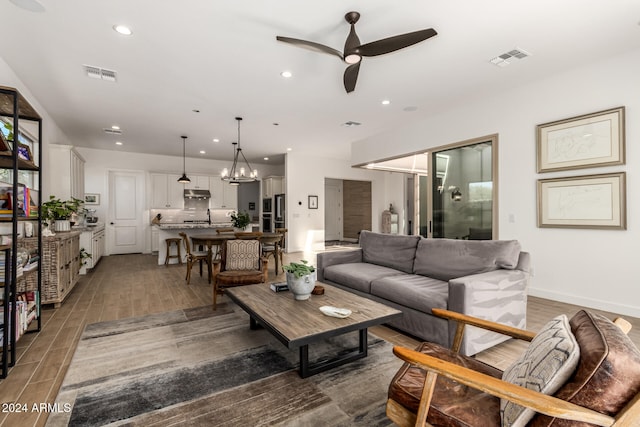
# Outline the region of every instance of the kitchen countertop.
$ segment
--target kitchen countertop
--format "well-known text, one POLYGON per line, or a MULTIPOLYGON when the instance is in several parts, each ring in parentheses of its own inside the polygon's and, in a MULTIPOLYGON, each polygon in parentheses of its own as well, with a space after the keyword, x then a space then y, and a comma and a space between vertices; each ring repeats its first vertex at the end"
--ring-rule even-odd
POLYGON ((213 229, 227 227, 232 227, 232 223, 214 223, 210 224, 206 223, 162 223, 158 224, 153 224, 162 230, 187 229, 213 229))

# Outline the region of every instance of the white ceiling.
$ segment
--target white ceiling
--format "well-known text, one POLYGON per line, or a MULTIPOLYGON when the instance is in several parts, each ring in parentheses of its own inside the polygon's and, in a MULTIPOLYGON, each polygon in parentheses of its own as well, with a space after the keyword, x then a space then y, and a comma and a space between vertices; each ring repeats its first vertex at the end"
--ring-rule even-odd
POLYGON ((33 13, 14 4, 33 5, 36 0, 0 0, 0 54, 75 145, 103 149, 182 156, 182 134, 187 135, 187 157, 230 159, 237 131, 236 116, 242 116, 241 146, 252 162, 267 156, 281 160, 287 148, 310 155, 348 158, 353 142, 479 97, 488 97, 521 84, 640 47, 640 0, 561 0, 514 1, 500 0, 468 1, 440 0, 328 0, 313 3, 299 0, 255 0, 233 1, 209 0, 38 0, 45 10, 33 13), (310 40, 342 50, 349 28, 343 17, 350 9, 362 13, 356 29, 362 43, 425 28, 434 28, 439 34, 426 41, 388 55, 363 59, 355 92, 346 94, 341 79, 346 65, 334 56, 313 52, 276 41, 276 35, 310 40), (489 63, 490 59, 518 47, 533 55, 501 68, 489 63), (87 78, 83 73, 83 64, 117 71, 117 83, 87 78), (111 28, 116 24, 130 25, 134 35, 125 38, 111 28), (124 133, 117 138, 102 131, 116 123, 124 133), (286 80, 279 75, 282 70, 291 70, 293 77, 286 80), (342 126, 348 120, 362 123, 357 127, 342 126), (390 99, 391 105, 380 105, 383 99, 390 99))

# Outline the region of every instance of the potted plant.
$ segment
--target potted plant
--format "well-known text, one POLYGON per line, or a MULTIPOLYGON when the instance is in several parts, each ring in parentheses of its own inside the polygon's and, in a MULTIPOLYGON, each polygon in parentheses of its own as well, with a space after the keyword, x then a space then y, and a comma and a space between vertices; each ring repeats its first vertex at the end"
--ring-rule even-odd
POLYGON ((233 227, 239 231, 243 231, 247 228, 250 223, 250 217, 248 212, 237 212, 233 211, 230 216, 233 227))
POLYGON ((42 203, 41 210, 42 219, 48 227, 51 226, 52 222, 55 222, 54 227, 55 231, 69 231, 71 226, 69 219, 70 219, 72 215, 80 210, 80 208, 84 202, 79 199, 73 198, 63 201, 51 194, 49 201, 42 203))
POLYGON ((294 296, 295 300, 305 300, 309 298, 312 290, 314 289, 316 280, 315 268, 305 260, 301 260, 299 263, 291 262, 290 264, 282 266, 286 273, 287 284, 294 296))

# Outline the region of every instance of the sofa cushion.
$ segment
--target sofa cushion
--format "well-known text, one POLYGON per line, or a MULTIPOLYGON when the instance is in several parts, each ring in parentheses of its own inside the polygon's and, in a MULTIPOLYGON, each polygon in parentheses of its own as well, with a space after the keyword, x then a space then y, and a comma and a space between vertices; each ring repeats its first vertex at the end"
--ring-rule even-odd
POLYGON ((369 263, 389 267, 407 273, 413 273, 414 260, 416 249, 420 236, 393 235, 389 234, 374 233, 369 231, 363 230, 360 234, 359 242, 363 252, 363 261, 369 263))
MULTIPOLYGON (((616 325, 605 316, 580 310, 570 321, 571 328, 581 348, 580 360, 574 375, 555 393, 556 397, 593 410, 612 416, 618 413, 640 390, 640 352, 628 336, 616 325)), ((591 424, 567 421, 538 414, 529 425, 537 427, 566 427, 591 427, 591 424)))
POLYGON ((370 293, 371 289, 370 285, 373 280, 388 276, 394 276, 399 274, 397 270, 390 268, 373 264, 365 263, 347 263, 343 264, 337 264, 329 266, 324 269, 324 279, 346 286, 365 293, 370 293))
POLYGON ((521 248, 519 242, 515 240, 496 240, 476 241, 445 239, 433 239, 421 238, 418 243, 414 264, 414 273, 425 276, 447 281, 451 279, 494 270, 501 268, 506 269, 516 269, 521 248))
MULTIPOLYGON (((426 421, 433 425, 452 427, 500 427, 499 404, 499 398, 470 387, 462 385, 441 375, 437 378, 433 397, 426 421)), ((426 376, 425 370, 405 363, 396 374, 390 384, 388 397, 417 414, 417 412, 426 376)), ((426 342, 417 347, 416 351, 498 378, 502 375, 501 371, 472 358, 458 354, 436 344, 426 342)))
MULTIPOLYGON (((502 379, 511 383, 542 393, 550 395, 554 393, 566 382, 576 369, 580 355, 580 347, 570 328, 569 321, 566 315, 559 315, 545 325, 533 339, 523 355, 504 371, 502 379)), ((535 414, 533 410, 523 407, 505 399, 501 399, 501 414, 503 427, 525 426, 532 419, 535 414)))
POLYGON ((374 280, 371 284, 371 294, 410 308, 426 313, 431 314, 432 308, 447 308, 448 294, 448 283, 443 281, 418 275, 413 275, 401 274, 403 275, 388 276, 374 280))

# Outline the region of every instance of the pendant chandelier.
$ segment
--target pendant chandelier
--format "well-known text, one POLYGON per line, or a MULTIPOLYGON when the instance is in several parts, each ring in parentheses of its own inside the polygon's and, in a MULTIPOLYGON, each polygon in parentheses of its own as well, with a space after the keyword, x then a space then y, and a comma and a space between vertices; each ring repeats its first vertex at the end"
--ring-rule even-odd
POLYGON ((183 174, 178 180, 179 183, 184 183, 182 184, 190 183, 191 181, 186 175, 186 171, 185 150, 185 145, 187 136, 180 136, 183 140, 183 174))
POLYGON ((238 125, 238 141, 232 143, 234 151, 234 160, 231 169, 224 168, 221 173, 221 179, 232 185, 238 185, 241 183, 257 181, 257 170, 253 169, 244 155, 240 146, 240 125, 242 118, 237 116, 236 118, 238 125), (242 162, 238 165, 239 160, 242 162))

